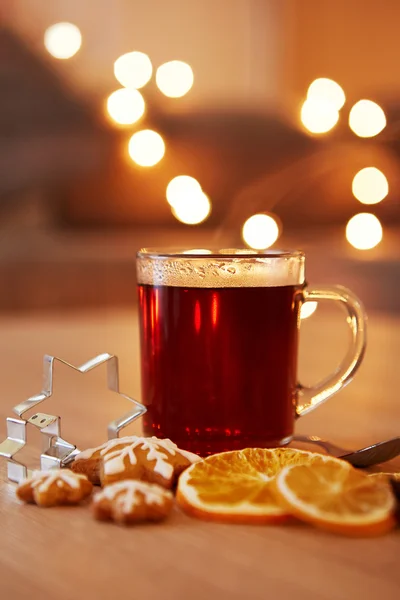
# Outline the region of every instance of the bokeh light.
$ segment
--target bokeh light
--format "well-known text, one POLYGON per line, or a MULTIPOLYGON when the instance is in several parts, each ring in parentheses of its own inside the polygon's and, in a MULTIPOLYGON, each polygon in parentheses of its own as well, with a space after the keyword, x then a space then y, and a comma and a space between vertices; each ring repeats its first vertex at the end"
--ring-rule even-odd
POLYGON ((345 93, 339 84, 333 80, 326 78, 318 78, 311 83, 308 89, 307 98, 311 98, 330 102, 338 111, 342 108, 346 100, 345 93))
POLYGON ((192 68, 185 62, 175 60, 163 64, 157 69, 156 76, 156 83, 161 92, 168 97, 176 98, 184 96, 192 87, 194 79, 192 68))
POLYGON ((181 175, 172 179, 167 186, 166 191, 166 197, 169 204, 173 206, 175 202, 179 202, 181 198, 186 198, 194 193, 198 193, 202 191, 201 187, 198 181, 194 178, 190 176, 185 175, 181 175))
POLYGON ((301 120, 305 128, 312 133, 317 134, 325 133, 329 131, 337 124, 339 117, 339 113, 334 104, 330 101, 325 99, 310 97, 303 104, 301 110, 301 120))
POLYGON ((145 109, 145 102, 139 90, 122 88, 115 91, 107 98, 107 111, 110 117, 116 122, 123 125, 129 125, 135 123, 143 116, 145 109))
POLYGON ((352 190, 353 194, 361 203, 370 205, 381 202, 387 195, 389 191, 389 187, 387 179, 383 173, 378 169, 374 167, 368 167, 360 170, 353 179, 352 186, 352 190))
POLYGON ((346 229, 346 237, 349 243, 354 247, 360 250, 367 250, 373 248, 379 244, 383 236, 382 226, 379 220, 375 215, 368 213, 359 213, 351 218, 347 224, 346 229))
POLYGON ((279 228, 275 219, 271 216, 264 214, 256 214, 247 219, 243 226, 242 235, 245 242, 249 247, 256 249, 266 249, 275 243, 279 236, 279 228))
POLYGON ((144 53, 136 51, 132 51, 121 56, 114 62, 114 75, 121 85, 128 88, 133 88, 137 89, 141 88, 147 84, 151 78, 153 70, 151 61, 148 55, 144 53))
POLYGON ((211 204, 209 199, 203 191, 197 191, 185 197, 181 196, 175 200, 171 210, 173 214, 180 222, 190 225, 194 225, 203 222, 209 215, 211 211, 211 204))
POLYGON ((300 312, 300 318, 303 320, 308 318, 312 315, 313 315, 317 308, 318 304, 318 303, 314 301, 310 301, 302 304, 300 312))
POLYGON ((379 105, 372 101, 363 99, 357 102, 351 109, 349 116, 349 125, 352 131, 359 137, 372 137, 377 135, 386 127, 386 117, 384 111, 379 105))
POLYGON ((78 27, 72 23, 66 22, 61 22, 52 25, 46 29, 44 36, 44 44, 48 52, 54 57, 58 59, 68 59, 75 55, 81 47, 82 41, 82 36, 78 27))
POLYGON ((160 134, 152 130, 147 129, 136 132, 130 139, 128 147, 129 154, 132 160, 137 164, 144 167, 151 167, 158 163, 163 157, 165 153, 165 145, 163 139, 160 134))

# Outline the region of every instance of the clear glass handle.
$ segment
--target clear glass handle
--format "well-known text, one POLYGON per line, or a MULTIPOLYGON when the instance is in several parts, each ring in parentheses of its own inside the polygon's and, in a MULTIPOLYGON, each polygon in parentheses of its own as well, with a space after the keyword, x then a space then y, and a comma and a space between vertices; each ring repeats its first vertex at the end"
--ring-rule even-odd
POLYGON ((310 412, 320 405, 350 382, 361 363, 364 355, 366 344, 366 314, 361 302, 352 292, 341 286, 328 286, 315 289, 305 289, 303 293, 303 302, 329 300, 339 302, 347 312, 347 319, 351 332, 352 337, 350 346, 346 356, 336 371, 331 375, 313 387, 308 387, 298 384, 298 399, 296 413, 298 417, 302 416, 310 412))

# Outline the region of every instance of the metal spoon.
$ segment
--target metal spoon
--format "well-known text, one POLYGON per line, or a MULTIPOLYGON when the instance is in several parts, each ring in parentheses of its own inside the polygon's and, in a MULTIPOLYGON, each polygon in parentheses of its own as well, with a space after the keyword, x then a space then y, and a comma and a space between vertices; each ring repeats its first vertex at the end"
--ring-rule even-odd
POLYGON ((293 440, 317 445, 325 449, 329 454, 347 461, 354 466, 358 468, 365 468, 391 460, 400 454, 400 437, 393 438, 355 451, 347 450, 317 436, 311 436, 295 435, 293 440))

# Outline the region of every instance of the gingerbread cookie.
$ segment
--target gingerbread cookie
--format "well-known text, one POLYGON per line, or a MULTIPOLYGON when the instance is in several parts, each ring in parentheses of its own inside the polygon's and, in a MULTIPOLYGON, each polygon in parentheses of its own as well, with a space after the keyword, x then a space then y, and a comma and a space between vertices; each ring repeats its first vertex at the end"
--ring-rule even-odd
POLYGON ((30 479, 26 480, 17 487, 16 494, 19 499, 27 503, 33 503, 43 507, 50 507, 60 505, 72 505, 77 504, 82 500, 90 495, 92 491, 92 485, 84 475, 75 474, 70 469, 52 469, 49 471, 35 471, 30 479))
POLYGON ((125 480, 113 484, 106 487, 94 497, 92 504, 92 510, 96 519, 101 520, 112 520, 120 524, 128 524, 146 521, 159 521, 166 518, 172 509, 173 503, 173 496, 171 492, 157 485, 139 481, 125 480))
POLYGON ((122 438, 111 440, 96 448, 81 452, 76 458, 71 468, 74 472, 86 474, 92 482, 107 485, 115 481, 126 479, 136 479, 156 483, 170 489, 176 481, 180 473, 193 463, 202 460, 197 455, 180 449, 170 439, 159 439, 155 437, 150 438, 135 436, 122 438))
POLYGON ((102 462, 100 468, 100 478, 103 486, 125 479, 135 479, 158 484, 168 489, 172 488, 180 474, 193 463, 201 460, 199 456, 180 449, 170 439, 159 439, 155 437, 150 438, 133 436, 134 442, 121 448, 117 443, 108 445, 107 449, 102 451, 102 462))
POLYGON ((102 451, 106 452, 109 445, 112 444, 114 449, 122 448, 133 443, 135 438, 136 437, 124 437, 109 441, 95 448, 90 448, 79 453, 70 467, 73 472, 86 475, 89 480, 96 485, 100 485, 100 467, 102 460, 102 451))

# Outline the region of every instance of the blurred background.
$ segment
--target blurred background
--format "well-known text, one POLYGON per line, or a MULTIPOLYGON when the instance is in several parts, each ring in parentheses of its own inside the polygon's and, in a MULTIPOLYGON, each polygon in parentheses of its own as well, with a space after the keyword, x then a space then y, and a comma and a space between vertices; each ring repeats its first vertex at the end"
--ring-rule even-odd
POLYGON ((239 0, 163 1, 157 0, 0 0, 0 282, 0 309, 16 311, 125 306, 136 301, 134 255, 141 246, 181 245, 200 249, 205 246, 300 247, 308 253, 308 280, 319 283, 342 283, 360 294, 368 309, 399 312, 400 81, 398 77, 400 4, 397 0, 239 0))

